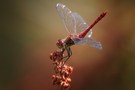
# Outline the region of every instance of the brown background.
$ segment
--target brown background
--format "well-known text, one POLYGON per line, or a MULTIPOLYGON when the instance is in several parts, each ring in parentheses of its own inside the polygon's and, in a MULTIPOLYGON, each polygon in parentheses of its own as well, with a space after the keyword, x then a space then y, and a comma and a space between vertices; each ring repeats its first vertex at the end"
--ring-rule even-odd
POLYGON ((56 3, 61 2, 67 5, 71 10, 79 13, 84 19, 90 25, 94 20, 102 11, 107 10, 108 12, 107 16, 99 23, 93 28, 93 37, 97 40, 102 42, 103 48, 101 51, 86 45, 79 46, 75 46, 71 47, 73 51, 73 55, 67 63, 75 68, 71 77, 72 81, 70 90, 135 90, 135 27, 135 0, 3 0, 0 4, 0 15, 1 19, 0 40, 1 38, 0 45, 0 90, 60 90, 60 87, 53 87, 51 79, 51 75, 54 74, 52 62, 49 58, 50 53, 57 49, 55 43, 57 39, 66 37, 68 35, 62 22, 55 8, 56 3))

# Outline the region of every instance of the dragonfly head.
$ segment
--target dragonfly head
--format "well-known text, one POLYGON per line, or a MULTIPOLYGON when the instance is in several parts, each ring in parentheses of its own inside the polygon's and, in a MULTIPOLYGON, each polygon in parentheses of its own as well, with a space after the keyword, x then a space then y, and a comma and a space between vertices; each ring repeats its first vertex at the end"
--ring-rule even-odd
POLYGON ((57 47, 58 45, 58 48, 62 49, 60 48, 63 48, 63 43, 61 39, 59 39, 56 43, 57 47))

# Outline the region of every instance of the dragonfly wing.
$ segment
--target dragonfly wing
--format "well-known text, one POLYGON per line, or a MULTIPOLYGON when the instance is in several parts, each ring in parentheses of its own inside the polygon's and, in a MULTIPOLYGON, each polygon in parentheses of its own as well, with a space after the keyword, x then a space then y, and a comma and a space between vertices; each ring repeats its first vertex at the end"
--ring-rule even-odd
POLYGON ((98 42, 94 39, 90 37, 85 37, 84 39, 85 43, 93 47, 101 50, 102 48, 102 46, 100 42, 98 42))
POLYGON ((62 19, 64 23, 66 30, 67 28, 68 33, 72 34, 76 34, 75 31, 75 26, 76 22, 71 10, 67 7, 64 5, 60 3, 59 2, 56 6, 56 10, 57 8, 58 13, 62 19))
MULTIPOLYGON (((89 27, 83 19, 78 13, 72 12, 69 8, 64 5, 60 3, 58 3, 56 7, 57 10, 59 14, 62 19, 67 30, 70 34, 79 34, 85 30, 89 27)), ((91 33, 90 31, 89 33, 91 33)))
MULTIPOLYGON (((75 21, 75 31, 78 35, 79 34, 84 31, 89 27, 88 25, 81 16, 77 13, 72 13, 73 17, 74 15, 75 21)), ((90 30, 89 34, 86 35, 89 35, 90 34, 92 30, 90 30)))

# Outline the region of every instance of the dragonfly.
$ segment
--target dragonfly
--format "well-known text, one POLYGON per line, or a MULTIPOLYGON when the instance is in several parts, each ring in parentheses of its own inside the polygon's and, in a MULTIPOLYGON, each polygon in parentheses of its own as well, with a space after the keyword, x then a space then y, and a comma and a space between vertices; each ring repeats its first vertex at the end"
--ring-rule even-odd
POLYGON ((97 41, 91 37, 92 35, 92 29, 95 25, 96 24, 108 13, 106 11, 100 14, 96 19, 91 25, 88 25, 78 13, 74 12, 73 12, 65 5, 61 3, 57 3, 56 8, 59 15, 61 17, 67 31, 69 35, 66 38, 57 40, 56 44, 58 48, 62 50, 62 52, 67 51, 67 57, 65 61, 65 62, 69 59, 72 54, 72 52, 70 48, 73 45, 79 45, 86 44, 93 47, 101 50, 102 48, 102 47, 101 43, 97 41))

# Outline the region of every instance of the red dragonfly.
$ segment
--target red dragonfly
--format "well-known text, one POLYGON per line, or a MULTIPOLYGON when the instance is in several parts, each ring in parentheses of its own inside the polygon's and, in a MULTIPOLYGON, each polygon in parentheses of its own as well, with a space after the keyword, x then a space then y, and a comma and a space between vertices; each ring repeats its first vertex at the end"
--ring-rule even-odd
POLYGON ((58 3, 56 6, 56 8, 58 12, 58 13, 62 19, 64 23, 66 29, 69 34, 69 36, 63 39, 59 39, 56 44, 61 50, 62 50, 63 54, 66 49, 68 56, 67 54, 67 58, 65 62, 67 61, 72 54, 72 52, 70 48, 70 46, 74 45, 78 45, 87 44, 93 47, 98 49, 102 49, 102 47, 101 43, 96 41, 96 40, 91 37, 92 35, 92 30, 93 26, 105 16, 107 12, 104 12, 100 14, 101 15, 97 17, 97 18, 90 26, 86 24, 86 23, 83 19, 78 13, 74 12, 73 12, 67 7, 61 3, 58 3))

